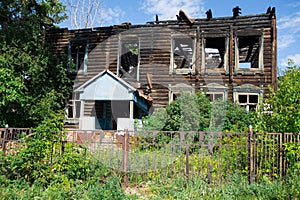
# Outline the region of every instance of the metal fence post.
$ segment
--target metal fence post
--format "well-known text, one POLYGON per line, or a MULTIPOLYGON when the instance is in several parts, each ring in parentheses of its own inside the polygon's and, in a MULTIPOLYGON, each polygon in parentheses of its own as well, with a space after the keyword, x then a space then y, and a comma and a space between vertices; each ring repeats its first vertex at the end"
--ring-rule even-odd
POLYGON ((253 160, 253 145, 252 147, 253 135, 252 127, 250 124, 248 134, 248 182, 250 185, 253 181, 253 163, 254 165, 253 160))
POLYGON ((127 166, 128 161, 128 157, 129 141, 129 135, 128 130, 125 130, 125 133, 123 137, 123 142, 122 146, 123 152, 123 161, 122 170, 124 174, 123 181, 124 185, 126 186, 128 183, 127 166))
POLYGON ((185 151, 186 156, 185 154, 186 160, 185 158, 186 166, 186 171, 185 169, 186 176, 186 180, 188 184, 189 178, 189 147, 187 143, 185 151))

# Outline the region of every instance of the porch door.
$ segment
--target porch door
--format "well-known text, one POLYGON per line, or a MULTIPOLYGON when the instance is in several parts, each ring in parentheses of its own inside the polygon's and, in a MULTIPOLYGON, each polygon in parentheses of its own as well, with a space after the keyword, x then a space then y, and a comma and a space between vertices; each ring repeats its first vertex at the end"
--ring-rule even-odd
POLYGON ((95 108, 96 120, 95 125, 96 129, 109 130, 113 129, 112 128, 112 118, 111 105, 111 101, 95 101, 95 108))

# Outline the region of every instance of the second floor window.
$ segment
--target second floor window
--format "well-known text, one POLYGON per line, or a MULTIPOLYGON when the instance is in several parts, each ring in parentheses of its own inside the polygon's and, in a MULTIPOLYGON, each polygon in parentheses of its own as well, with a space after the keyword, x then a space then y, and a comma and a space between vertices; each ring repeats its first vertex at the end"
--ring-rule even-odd
POLYGON ((139 50, 140 52, 139 45, 139 39, 136 37, 131 37, 127 38, 122 38, 120 42, 119 55, 119 76, 125 79, 129 79, 138 80, 139 74, 139 50))
POLYGON ((171 59, 170 63, 171 63, 170 69, 170 73, 176 73, 183 74, 194 73, 195 69, 195 62, 194 64, 195 58, 195 40, 189 37, 185 36, 172 36, 171 45, 171 59))
POLYGON ((87 66, 88 48, 88 40, 86 39, 71 39, 73 40, 69 40, 68 53, 69 60, 69 64, 68 71, 71 72, 76 72, 81 71, 84 73, 88 72, 87 71, 87 66))
POLYGON ((235 55, 236 69, 253 69, 255 70, 262 69, 263 65, 263 35, 262 37, 258 36, 239 36, 235 38, 235 55))
POLYGON ((202 50, 202 56, 203 54, 202 61, 202 66, 207 70, 226 69, 227 64, 228 46, 228 38, 223 37, 219 37, 211 38, 207 38, 203 39, 202 50))

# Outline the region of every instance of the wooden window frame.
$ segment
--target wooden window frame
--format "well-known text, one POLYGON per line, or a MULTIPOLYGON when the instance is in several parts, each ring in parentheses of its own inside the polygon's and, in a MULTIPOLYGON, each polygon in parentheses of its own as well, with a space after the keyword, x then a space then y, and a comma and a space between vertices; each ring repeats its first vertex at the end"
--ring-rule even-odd
POLYGON ((195 74, 196 64, 195 65, 196 57, 196 47, 197 43, 195 35, 191 36, 191 37, 181 34, 171 34, 171 44, 170 61, 169 74, 195 74), (183 39, 192 40, 192 57, 190 62, 189 60, 190 65, 189 68, 179 68, 175 67, 175 59, 174 55, 175 41, 177 39, 183 39))
MULTIPOLYGON (((128 41, 132 40, 132 41, 136 40, 138 45, 138 59, 136 69, 136 76, 133 78, 137 81, 139 81, 139 76, 140 64, 141 56, 140 58, 140 53, 141 49, 140 48, 141 44, 140 39, 139 37, 135 35, 136 36, 129 35, 131 36, 122 35, 120 33, 119 37, 118 50, 117 70, 117 76, 121 77, 119 76, 123 75, 120 72, 121 68, 122 54, 123 54, 122 50, 124 42, 122 41, 128 41)), ((121 78, 125 78, 126 80, 126 76, 125 76, 121 78)), ((127 74, 127 76, 130 76, 130 74, 127 74)), ((125 73, 127 72, 122 72, 125 73)))
POLYGON ((228 36, 220 36, 216 37, 202 36, 201 43, 201 56, 202 54, 201 60, 202 72, 204 69, 204 72, 224 71, 228 71, 229 67, 228 66, 229 61, 228 57, 229 53, 229 41, 230 37, 228 36), (224 60, 223 67, 219 68, 216 65, 216 67, 211 69, 206 66, 206 51, 205 53, 206 45, 206 41, 208 38, 211 39, 216 38, 214 39, 224 38, 224 43, 225 51, 223 57, 223 62, 224 60))
POLYGON ((87 66, 88 54, 89 42, 87 38, 75 38, 73 39, 69 39, 68 44, 68 62, 69 60, 68 68, 68 72, 71 73, 81 73, 86 74, 87 72, 87 66), (83 49, 85 51, 80 53, 79 50, 77 51, 75 61, 76 59, 75 63, 73 62, 72 51, 73 46, 77 46, 75 45, 84 45, 83 49), (81 63, 79 63, 79 55, 83 53, 84 54, 83 57, 83 62, 81 63), (74 67, 71 65, 75 65, 75 69, 71 69, 74 67), (73 42, 74 44, 74 45, 72 44, 73 42), (84 43, 86 44, 81 44, 84 43), (83 65, 83 69, 82 67, 83 65))
MULTIPOLYGON (((264 67, 264 55, 263 57, 264 51, 264 31, 263 29, 260 35, 257 34, 258 31, 252 35, 251 34, 247 35, 243 35, 241 34, 237 35, 234 37, 235 55, 235 71, 238 72, 242 71, 261 72, 262 74, 264 67), (244 68, 240 67, 240 61, 239 63, 240 58, 239 51, 239 38, 241 38, 242 37, 259 37, 258 57, 258 67, 254 67, 256 68, 249 66, 251 67, 244 68)), ((249 62, 244 62, 247 63, 249 62)))
POLYGON ((261 94, 260 93, 250 92, 236 92, 234 96, 235 100, 234 101, 241 106, 246 108, 247 112, 249 112, 251 106, 255 106, 255 109, 257 109, 261 101, 260 102, 261 97, 261 94), (249 101, 251 95, 254 96, 254 95, 257 96, 257 102, 255 103, 249 101), (245 102, 240 102, 240 97, 241 95, 245 95, 247 98, 245 102))

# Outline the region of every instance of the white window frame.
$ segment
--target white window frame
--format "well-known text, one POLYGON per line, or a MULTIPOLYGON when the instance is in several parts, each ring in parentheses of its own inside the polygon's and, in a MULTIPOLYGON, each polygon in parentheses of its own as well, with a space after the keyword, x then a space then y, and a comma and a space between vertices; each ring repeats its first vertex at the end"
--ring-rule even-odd
MULTIPOLYGON (((223 95, 223 99, 224 101, 228 99, 228 91, 227 84, 223 85, 222 85, 218 83, 210 83, 204 86, 202 85, 204 84, 200 84, 200 92, 203 94, 213 94, 215 96, 215 94, 221 94, 223 95)), ((213 97, 213 99, 214 101, 215 97, 213 97)))
POLYGON ((202 69, 203 69, 207 72, 208 71, 227 71, 228 69, 228 64, 229 46, 229 38, 228 36, 212 37, 206 36, 208 37, 203 36, 202 38, 201 51, 202 59, 201 57, 202 63, 201 61, 202 69), (218 68, 216 65, 216 67, 212 69, 208 69, 206 66, 206 51, 205 53, 206 45, 206 39, 208 38, 224 38, 225 40, 225 52, 223 56, 224 61, 223 66, 222 68, 218 68))
MULTIPOLYGON (((216 98, 216 95, 222 95, 221 99, 224 101, 225 99, 225 92, 219 91, 214 91, 216 92, 210 91, 212 92, 208 91, 204 93, 207 95, 212 95, 212 101, 210 102, 212 102, 220 98, 216 98)), ((209 98, 211 101, 211 96, 209 98)))
POLYGON ((131 36, 133 35, 128 36, 119 34, 118 51, 117 69, 117 76, 120 76, 120 72, 121 63, 122 49, 123 41, 126 40, 130 40, 132 37, 132 40, 137 40, 138 42, 138 61, 136 69, 136 77, 134 77, 136 81, 139 81, 140 62, 140 48, 141 44, 140 37, 136 36, 131 36))
POLYGON ((197 42, 196 39, 196 35, 191 36, 191 37, 181 34, 171 34, 171 46, 170 61, 169 74, 195 74, 195 70, 196 52, 196 46, 197 42), (192 54, 192 58, 191 65, 189 69, 185 68, 179 69, 175 67, 174 56, 174 45, 175 41, 178 37, 178 39, 182 38, 185 39, 189 39, 193 40, 192 45, 193 45, 192 54))
POLYGON ((246 108, 247 112, 251 111, 250 110, 250 106, 254 106, 255 104, 256 108, 255 108, 256 110, 261 102, 261 95, 260 93, 250 92, 235 92, 234 98, 234 102, 235 102, 241 106, 246 108), (257 103, 255 103, 249 102, 249 96, 252 95, 258 96, 257 97, 257 103), (239 98, 240 95, 246 95, 247 97, 247 98, 246 102, 244 102, 240 103, 239 98))
POLYGON ((187 84, 181 83, 173 85, 169 84, 169 104, 175 100, 173 97, 175 96, 173 95, 179 95, 179 96, 183 93, 185 92, 188 93, 194 94, 195 92, 195 85, 193 84, 192 86, 187 84))
POLYGON ((249 37, 259 37, 259 47, 258 64, 258 68, 251 68, 251 66, 248 68, 242 68, 240 67, 239 56, 239 48, 238 39, 239 37, 243 37, 242 35, 234 37, 235 53, 235 70, 238 71, 244 71, 248 70, 253 71, 263 71, 264 67, 264 60, 263 56, 264 52, 264 30, 263 30, 261 35, 249 35, 249 37))

